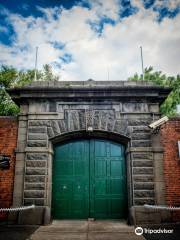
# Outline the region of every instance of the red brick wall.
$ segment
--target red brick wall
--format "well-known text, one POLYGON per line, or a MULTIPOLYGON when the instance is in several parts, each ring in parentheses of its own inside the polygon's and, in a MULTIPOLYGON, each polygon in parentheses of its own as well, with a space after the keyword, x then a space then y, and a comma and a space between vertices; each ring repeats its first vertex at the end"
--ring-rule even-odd
MULTIPOLYGON (((17 119, 13 117, 1 117, 0 115, 0 154, 10 155, 10 168, 8 169, 3 169, 5 170, 0 169, 0 208, 9 207, 12 205, 13 189, 14 172, 15 164, 15 153, 14 151, 16 147, 17 137, 17 119)), ((0 220, 5 219, 7 215, 8 214, 0 212, 0 220)))
MULTIPOLYGON (((175 118, 170 120, 165 124, 161 127, 161 140, 163 145, 164 151, 164 172, 166 191, 166 199, 167 205, 172 206, 179 206, 180 208, 180 161, 178 149, 178 139, 180 142, 180 118, 175 118)), ((180 221, 180 211, 173 211, 172 213, 172 217, 174 221, 180 221)))

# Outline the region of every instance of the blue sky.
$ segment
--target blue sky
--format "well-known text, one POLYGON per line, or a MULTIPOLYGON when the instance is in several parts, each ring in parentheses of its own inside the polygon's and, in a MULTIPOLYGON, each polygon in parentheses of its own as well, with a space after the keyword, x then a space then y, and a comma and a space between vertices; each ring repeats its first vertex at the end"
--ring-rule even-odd
POLYGON ((34 68, 35 49, 38 45, 38 68, 41 69, 43 65, 47 63, 51 65, 56 73, 64 80, 85 80, 91 78, 98 80, 107 80, 107 71, 111 80, 125 80, 136 72, 141 73, 140 54, 139 46, 143 46, 143 53, 145 66, 153 66, 155 70, 161 70, 169 75, 175 75, 179 73, 180 65, 179 61, 180 51, 180 0, 88 0, 78 0, 74 1, 64 0, 28 0, 24 1, 20 0, 0 0, 0 64, 4 64, 11 65, 20 69, 34 68))

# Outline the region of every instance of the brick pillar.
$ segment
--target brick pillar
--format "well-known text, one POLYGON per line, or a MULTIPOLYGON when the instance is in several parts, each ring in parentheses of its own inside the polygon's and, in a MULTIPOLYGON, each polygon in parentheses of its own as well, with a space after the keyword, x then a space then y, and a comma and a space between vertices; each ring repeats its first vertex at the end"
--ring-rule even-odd
MULTIPOLYGON (((163 159, 164 165, 165 190, 165 196, 167 204, 167 205, 172 206, 180 206, 180 159, 178 149, 178 139, 180 142, 180 118, 174 118, 169 121, 161 127, 161 141, 163 145, 164 153, 163 159)), ((180 221, 180 211, 173 211, 172 214, 172 221, 180 221)))
MULTIPOLYGON (((14 170, 15 168, 15 151, 17 140, 17 119, 14 117, 0 117, 0 154, 8 155, 10 158, 10 168, 8 169, 0 169, 0 208, 6 208, 12 206, 13 192, 14 170)), ((5 220, 7 217, 7 213, 2 213, 1 211, 0 216, 0 220, 5 220)))

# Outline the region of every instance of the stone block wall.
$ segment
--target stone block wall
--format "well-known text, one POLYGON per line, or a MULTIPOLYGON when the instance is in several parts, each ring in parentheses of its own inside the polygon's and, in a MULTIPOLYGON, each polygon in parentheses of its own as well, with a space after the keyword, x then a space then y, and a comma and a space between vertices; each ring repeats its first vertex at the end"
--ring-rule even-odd
MULTIPOLYGON (((36 212, 41 211, 39 215, 42 220, 42 207, 51 213, 52 184, 53 145, 64 141, 70 139, 93 137, 101 137, 122 143, 126 146, 127 186, 129 208, 143 205, 144 204, 156 204, 162 202, 161 194, 163 190, 159 190, 159 182, 164 180, 159 178, 160 165, 161 163, 158 156, 162 155, 161 149, 154 149, 150 128, 147 126, 154 121, 160 118, 159 109, 159 105, 165 98, 170 90, 156 86, 151 86, 144 82, 138 82, 118 81, 114 82, 96 81, 89 81, 67 82, 59 81, 55 82, 35 82, 28 86, 20 88, 8 90, 12 97, 20 106, 21 112, 19 116, 18 137, 16 153, 16 162, 13 201, 14 206, 36 204, 36 212)), ((34 219, 32 210, 32 224, 39 223, 40 219, 34 219)), ((25 223, 22 216, 20 223, 25 223)))
MULTIPOLYGON (((165 124, 161 128, 161 141, 163 146, 164 152, 163 158, 164 168, 165 190, 165 194, 167 205, 172 206, 180 206, 180 158, 178 148, 178 141, 180 141, 180 118, 173 118, 175 119, 171 119, 165 124)), ((173 221, 180 221, 180 211, 173 211, 172 213, 172 217, 173 221)))
MULTIPOLYGON (((0 117, 0 154, 8 155, 10 158, 10 168, 8 169, 0 169, 0 208, 6 208, 12 206, 13 194, 14 173, 15 163, 15 151, 17 140, 17 128, 18 130, 17 118, 11 117, 0 117)), ((0 220, 5 220, 8 214, 0 212, 0 220)))
POLYGON ((155 204, 154 179, 154 169, 153 154, 151 138, 151 131, 148 125, 153 121, 153 117, 158 119, 160 115, 156 112, 154 117, 150 111, 151 104, 143 103, 143 110, 142 103, 121 103, 117 102, 113 103, 101 103, 101 106, 94 104, 84 104, 77 102, 72 104, 68 103, 65 104, 61 103, 61 109, 58 102, 46 101, 46 112, 44 112, 44 102, 42 106, 38 101, 38 105, 31 101, 28 108, 32 110, 27 120, 26 119, 27 130, 25 164, 24 193, 24 204, 35 204, 41 206, 48 205, 51 199, 49 191, 51 188, 51 168, 52 162, 48 159, 53 157, 53 148, 52 144, 56 138, 62 141, 64 135, 71 134, 72 138, 76 138, 76 133, 80 132, 84 132, 84 136, 88 134, 88 127, 92 127, 95 137, 99 137, 95 133, 102 132, 106 132, 113 141, 113 134, 117 134, 120 139, 122 135, 130 139, 126 144, 127 162, 129 197, 129 205, 143 205, 144 203, 155 204), (55 107, 54 112, 50 112, 53 105, 57 106, 55 107))

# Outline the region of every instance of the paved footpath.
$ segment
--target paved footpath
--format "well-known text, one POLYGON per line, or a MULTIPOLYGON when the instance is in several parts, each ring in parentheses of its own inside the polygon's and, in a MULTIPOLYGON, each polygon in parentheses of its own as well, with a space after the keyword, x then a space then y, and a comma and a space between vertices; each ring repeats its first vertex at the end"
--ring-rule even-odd
POLYGON ((51 225, 43 226, 15 226, 11 225, 7 226, 0 226, 0 240, 122 240, 140 240, 145 238, 137 236, 134 232, 134 226, 129 226, 125 223, 118 221, 82 221, 84 220, 67 221, 61 220, 63 221, 53 221, 51 225))
POLYGON ((61 220, 63 221, 53 221, 52 224, 45 226, 30 226, 0 225, 0 240, 141 240, 145 239, 154 240, 158 240, 162 239, 173 240, 180 239, 179 236, 173 238, 174 235, 166 235, 161 236, 158 234, 146 234, 145 237, 141 235, 142 236, 137 236, 134 232, 134 226, 128 226, 125 222, 115 221, 87 221, 81 220, 67 221, 61 220))

